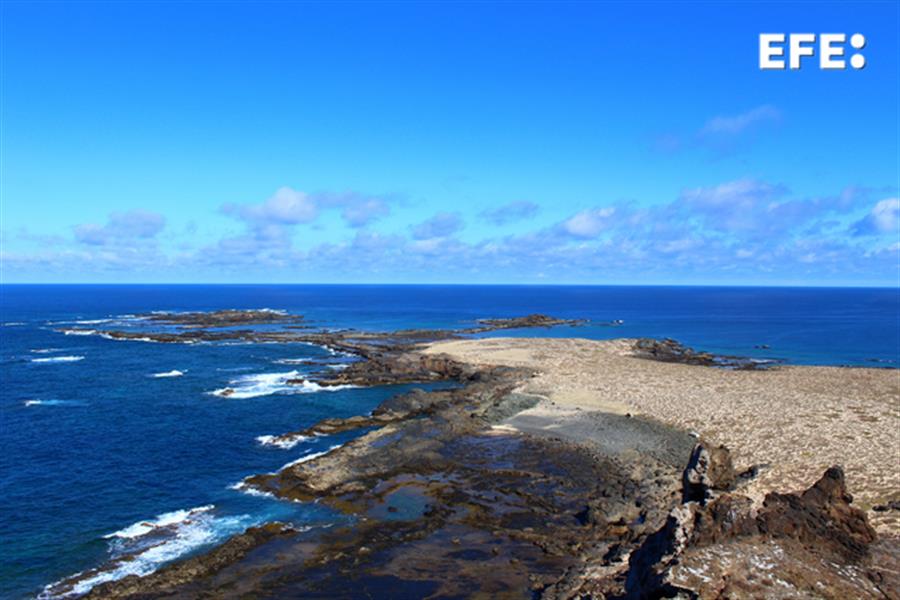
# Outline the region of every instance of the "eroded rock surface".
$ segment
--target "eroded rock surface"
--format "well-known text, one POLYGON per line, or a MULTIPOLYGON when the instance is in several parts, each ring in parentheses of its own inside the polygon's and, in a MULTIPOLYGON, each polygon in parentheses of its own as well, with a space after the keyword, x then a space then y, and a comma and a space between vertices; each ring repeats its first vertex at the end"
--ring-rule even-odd
POLYGON ((897 583, 896 556, 882 547, 872 552, 876 537, 863 512, 852 506, 841 469, 833 466, 810 488, 801 493, 788 494, 770 493, 761 509, 755 509, 750 499, 737 493, 707 494, 702 501, 689 500, 673 509, 662 528, 648 536, 630 558, 628 570, 605 579, 587 580, 572 595, 600 593, 617 598, 873 598, 896 597, 897 583))

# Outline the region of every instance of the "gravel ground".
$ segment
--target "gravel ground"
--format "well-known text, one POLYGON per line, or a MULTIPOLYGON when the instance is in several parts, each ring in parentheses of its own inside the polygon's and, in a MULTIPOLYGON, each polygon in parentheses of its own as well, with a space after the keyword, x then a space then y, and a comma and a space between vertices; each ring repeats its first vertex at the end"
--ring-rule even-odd
POLYGON ((429 343, 424 352, 434 354, 444 353, 468 363, 517 366, 535 369, 535 376, 517 391, 542 396, 547 400, 501 424, 523 430, 557 430, 561 437, 586 436, 618 449, 629 443, 628 427, 637 427, 641 419, 598 417, 597 412, 644 417, 697 433, 731 448, 738 470, 755 465, 766 465, 743 491, 759 502, 767 491, 794 491, 810 487, 831 464, 843 465, 856 504, 867 511, 873 526, 883 534, 900 537, 900 510, 874 511, 874 507, 900 497, 900 370, 827 367, 782 367, 766 371, 733 371, 644 360, 631 355, 632 340, 595 341, 579 339, 523 338, 494 338, 486 339, 429 343))

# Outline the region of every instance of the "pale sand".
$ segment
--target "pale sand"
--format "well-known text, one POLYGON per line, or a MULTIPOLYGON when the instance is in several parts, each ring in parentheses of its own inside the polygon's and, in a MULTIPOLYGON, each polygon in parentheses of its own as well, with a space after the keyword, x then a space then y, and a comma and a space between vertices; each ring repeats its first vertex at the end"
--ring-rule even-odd
POLYGON ((438 342, 426 346, 424 353, 444 353, 466 363, 528 367, 537 374, 517 391, 544 396, 551 402, 534 410, 582 410, 640 414, 696 433, 731 448, 738 470, 757 464, 770 464, 743 490, 758 502, 767 491, 796 491, 812 485, 831 464, 843 465, 855 503, 867 511, 871 522, 881 533, 900 536, 900 511, 875 512, 871 507, 900 497, 900 370, 886 369, 822 367, 783 367, 767 371, 734 371, 645 360, 631 356, 632 340, 593 341, 582 339, 522 338, 494 338, 438 342))

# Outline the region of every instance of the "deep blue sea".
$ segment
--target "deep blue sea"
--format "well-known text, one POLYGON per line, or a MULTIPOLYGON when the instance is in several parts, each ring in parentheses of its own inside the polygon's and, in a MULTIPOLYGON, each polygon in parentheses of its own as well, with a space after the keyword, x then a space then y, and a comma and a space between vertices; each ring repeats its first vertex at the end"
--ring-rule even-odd
POLYGON ((346 441, 346 436, 322 437, 281 448, 261 444, 258 437, 302 429, 325 417, 347 416, 371 410, 385 398, 409 387, 316 391, 282 385, 286 377, 302 377, 314 368, 332 368, 349 359, 303 344, 159 344, 63 334, 55 330, 112 318, 96 327, 114 327, 139 312, 271 307, 304 315, 316 325, 367 329, 466 327, 479 317, 507 317, 539 312, 570 318, 587 318, 596 322, 574 329, 506 331, 502 335, 579 337, 672 337, 696 348, 734 355, 774 358, 797 364, 897 366, 900 359, 900 292, 897 289, 299 285, 182 286, 182 285, 0 286, 0 598, 34 597, 47 585, 78 572, 92 570, 93 581, 149 572, 166 562, 209 547, 251 525, 276 518, 315 528, 339 523, 342 517, 314 504, 285 503, 231 489, 247 475, 267 471, 346 441), (241 392, 225 399, 210 393, 230 385, 241 392), (333 367, 303 364, 302 359, 320 357, 333 367), (599 324, 620 318, 625 324, 613 328, 599 324))

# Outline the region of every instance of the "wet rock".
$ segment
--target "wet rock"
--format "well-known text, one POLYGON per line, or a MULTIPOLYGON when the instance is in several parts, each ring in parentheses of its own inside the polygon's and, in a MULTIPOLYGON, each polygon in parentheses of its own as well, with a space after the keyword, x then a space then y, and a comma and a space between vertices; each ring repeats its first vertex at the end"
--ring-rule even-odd
MULTIPOLYGON (((679 494, 683 461, 676 467, 649 454, 604 452, 601 447, 544 437, 495 431, 490 424, 497 418, 535 403, 537 398, 512 392, 532 374, 520 369, 484 368, 458 388, 426 392, 419 390, 387 401, 369 416, 324 420, 306 433, 325 433, 372 425, 372 430, 325 455, 286 467, 279 472, 246 478, 245 485, 288 499, 316 502, 355 517, 353 526, 328 528, 311 541, 308 533, 260 541, 254 551, 233 558, 223 568, 201 572, 181 582, 149 576, 139 585, 127 582, 124 595, 195 597, 250 596, 289 597, 344 597, 351 588, 372 597, 468 597, 477 594, 500 597, 524 597, 556 586, 562 595, 577 582, 585 561, 611 562, 622 568, 624 559, 646 534, 659 528, 679 494), (565 572, 573 576, 556 585, 565 572)), ((441 369, 452 366, 443 360, 421 363, 415 357, 411 362, 441 369)), ((650 428, 644 434, 655 437, 660 433, 650 428)))
POLYGON ((130 575, 120 580, 101 584, 94 587, 85 598, 90 600, 97 599, 140 597, 152 589, 157 597, 174 589, 213 575, 227 566, 241 559, 254 549, 265 543, 292 536, 295 532, 291 527, 280 523, 274 522, 257 527, 252 527, 245 532, 235 536, 213 551, 168 566, 147 577, 130 575))
POLYGON ((643 338, 637 340, 632 347, 632 351, 635 357, 664 362, 742 370, 758 370, 770 368, 779 361, 770 359, 764 360, 733 356, 717 355, 707 352, 695 350, 669 338, 661 340, 643 338))
POLYGON ((542 314, 532 314, 522 317, 481 319, 478 320, 479 326, 475 328, 471 328, 466 331, 473 332, 482 332, 495 330, 521 328, 551 327, 563 325, 576 326, 584 323, 584 320, 564 319, 554 317, 542 314))
POLYGON ((483 411, 482 415, 489 423, 497 423, 520 412, 534 407, 540 402, 541 397, 529 394, 515 393, 509 393, 499 398, 493 402, 483 411))
POLYGON ((248 325, 296 323, 304 318, 299 315, 291 315, 286 312, 266 309, 251 309, 245 310, 228 309, 204 312, 155 312, 137 315, 147 321, 170 325, 195 328, 244 326, 248 325))
MULTIPOLYGON (((368 360, 350 364, 346 369, 316 381, 319 385, 328 386, 346 385, 369 386, 436 381, 452 379, 463 381, 470 379, 475 373, 474 369, 444 355, 429 355, 405 352, 368 352, 368 360)), ((303 383, 303 379, 287 383, 303 383)))

